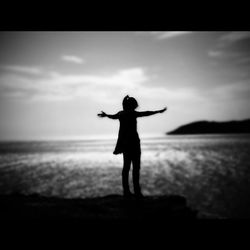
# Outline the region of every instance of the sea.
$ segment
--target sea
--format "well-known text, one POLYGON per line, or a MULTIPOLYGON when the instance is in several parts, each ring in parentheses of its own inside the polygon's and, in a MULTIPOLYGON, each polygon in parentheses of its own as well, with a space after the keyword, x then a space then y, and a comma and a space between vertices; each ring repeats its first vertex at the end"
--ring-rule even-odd
MULTIPOLYGON (((250 134, 214 134, 212 135, 172 135, 147 138, 141 138, 142 153, 141 158, 141 171, 140 180, 143 194, 147 196, 170 195, 181 195, 186 197, 189 206, 205 214, 215 215, 221 218, 250 218, 250 134)), ((96 197, 114 194, 122 194, 121 175, 123 160, 123 155, 113 155, 116 139, 86 139, 84 140, 22 141, 0 141, 0 194, 37 194, 49 197, 78 198, 96 197)), ((130 174, 130 181, 131 191, 133 191, 132 179, 130 174)))

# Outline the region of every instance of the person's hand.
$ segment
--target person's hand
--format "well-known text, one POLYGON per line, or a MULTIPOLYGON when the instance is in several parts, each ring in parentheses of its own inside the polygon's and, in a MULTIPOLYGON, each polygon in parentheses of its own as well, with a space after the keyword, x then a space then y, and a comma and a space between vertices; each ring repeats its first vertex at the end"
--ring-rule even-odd
POLYGON ((107 116, 105 112, 101 111, 102 112, 97 115, 102 118, 107 116))
POLYGON ((162 113, 165 112, 167 109, 167 107, 166 107, 158 112, 162 113))

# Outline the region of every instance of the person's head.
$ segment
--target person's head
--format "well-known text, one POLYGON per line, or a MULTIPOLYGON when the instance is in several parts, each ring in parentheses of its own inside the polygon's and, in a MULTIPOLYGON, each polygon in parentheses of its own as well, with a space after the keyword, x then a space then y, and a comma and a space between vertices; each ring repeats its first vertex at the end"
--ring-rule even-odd
POLYGON ((126 96, 123 100, 122 106, 123 104, 123 110, 126 111, 131 111, 135 110, 138 106, 138 104, 135 98, 133 97, 126 96))

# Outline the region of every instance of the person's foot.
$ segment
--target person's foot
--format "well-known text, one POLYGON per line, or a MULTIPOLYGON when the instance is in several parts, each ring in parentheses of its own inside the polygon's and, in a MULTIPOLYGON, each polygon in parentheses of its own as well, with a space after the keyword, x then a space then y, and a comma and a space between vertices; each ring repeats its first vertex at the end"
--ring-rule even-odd
POLYGON ((133 194, 129 191, 127 191, 123 193, 123 195, 125 198, 129 198, 133 197, 133 194))
POLYGON ((135 193, 135 197, 138 199, 141 199, 145 197, 143 195, 140 191, 139 193, 135 193))

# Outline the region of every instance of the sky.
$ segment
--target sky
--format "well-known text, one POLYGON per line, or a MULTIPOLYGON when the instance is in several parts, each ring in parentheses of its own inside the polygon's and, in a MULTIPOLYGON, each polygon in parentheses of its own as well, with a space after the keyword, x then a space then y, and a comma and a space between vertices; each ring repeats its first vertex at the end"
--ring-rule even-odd
POLYGON ((135 97, 139 104, 138 111, 153 110, 161 109, 167 106, 168 110, 164 113, 138 119, 138 133, 143 136, 152 136, 161 135, 182 125, 190 122, 202 120, 219 121, 238 120, 250 118, 250 32, 241 31, 237 32, 196 32, 187 31, 111 32, 21 32, 0 32, 0 140, 74 139, 97 137, 116 137, 119 129, 119 121, 96 117, 98 112, 103 111, 109 114, 114 114, 122 109, 122 99, 126 94, 135 97))

